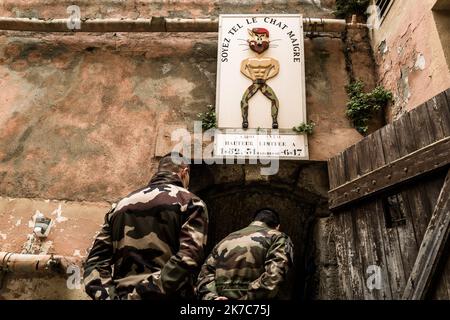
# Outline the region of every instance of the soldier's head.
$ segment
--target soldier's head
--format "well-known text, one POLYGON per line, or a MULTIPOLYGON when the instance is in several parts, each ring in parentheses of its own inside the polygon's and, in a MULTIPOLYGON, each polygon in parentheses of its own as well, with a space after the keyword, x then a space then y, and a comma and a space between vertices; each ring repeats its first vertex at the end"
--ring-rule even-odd
POLYGON ((252 30, 248 29, 248 32, 250 37, 248 40, 249 45, 251 50, 259 54, 260 54, 269 48, 269 32, 267 29, 263 28, 253 28, 252 30))
POLYGON ((158 172, 162 172, 162 171, 174 173, 178 175, 182 182, 184 187, 188 189, 190 178, 190 168, 188 160, 179 152, 171 152, 162 157, 160 160, 158 168, 158 172))
POLYGON ((275 210, 268 208, 263 208, 255 212, 253 221, 259 221, 265 223, 269 228, 276 229, 278 230, 280 226, 280 220, 279 215, 275 210))

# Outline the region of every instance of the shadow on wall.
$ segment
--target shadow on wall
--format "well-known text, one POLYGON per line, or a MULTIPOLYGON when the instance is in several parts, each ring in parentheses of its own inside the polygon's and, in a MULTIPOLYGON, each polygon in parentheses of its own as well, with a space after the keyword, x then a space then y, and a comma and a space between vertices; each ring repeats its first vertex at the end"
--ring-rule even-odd
POLYGON ((312 298, 313 293, 308 291, 314 290, 312 282, 314 271, 313 229, 318 208, 324 203, 328 181, 326 175, 326 167, 323 163, 315 164, 304 164, 297 162, 280 163, 280 170, 277 175, 265 177, 259 174, 259 166, 253 165, 193 165, 192 170, 192 180, 193 192, 202 198, 208 206, 210 221, 207 250, 208 254, 217 243, 230 233, 246 226, 252 221, 252 216, 255 211, 264 207, 270 207, 279 212, 281 221, 281 230, 290 236, 294 244, 294 269, 281 292, 280 298, 302 300, 312 298))
POLYGON ((441 42, 446 59, 448 68, 450 72, 450 30, 450 2, 443 0, 438 0, 433 8, 433 14, 436 25, 441 42))

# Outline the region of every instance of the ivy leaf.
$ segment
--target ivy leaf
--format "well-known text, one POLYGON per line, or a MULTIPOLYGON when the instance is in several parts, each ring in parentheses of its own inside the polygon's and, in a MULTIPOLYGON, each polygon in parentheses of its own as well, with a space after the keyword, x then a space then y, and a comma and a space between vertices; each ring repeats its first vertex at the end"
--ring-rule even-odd
POLYGON ((392 93, 381 86, 378 86, 370 92, 363 92, 365 85, 362 81, 358 80, 346 86, 349 99, 347 106, 346 114, 357 131, 364 135, 368 132, 368 123, 372 118, 375 112, 379 111, 389 103, 392 99, 392 93))

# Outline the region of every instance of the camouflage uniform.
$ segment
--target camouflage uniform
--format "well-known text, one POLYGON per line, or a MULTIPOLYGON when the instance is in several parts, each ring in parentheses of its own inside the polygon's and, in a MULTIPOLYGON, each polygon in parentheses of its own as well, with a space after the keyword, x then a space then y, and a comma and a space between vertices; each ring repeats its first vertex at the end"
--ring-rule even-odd
POLYGON ((250 85, 244 93, 241 102, 241 111, 244 123, 248 123, 248 118, 249 100, 260 90, 264 96, 266 96, 271 102, 271 113, 273 125, 278 124, 277 122, 279 106, 279 101, 275 93, 271 87, 267 85, 264 79, 256 79, 252 85, 250 85))
POLYGON ((262 222, 255 221, 247 227, 229 235, 215 246, 202 268, 198 278, 196 290, 199 297, 205 300, 214 299, 219 296, 223 296, 229 299, 255 300, 276 298, 280 285, 285 279, 289 268, 293 261, 293 246, 289 237, 281 232, 270 228, 262 222))
POLYGON ((94 243, 85 263, 84 280, 86 292, 94 299, 157 299, 170 297, 193 298, 194 283, 191 275, 197 272, 204 259, 204 248, 207 236, 208 216, 205 204, 197 197, 182 187, 182 183, 176 174, 168 172, 159 172, 153 177, 148 186, 132 193, 123 199, 106 215, 104 224, 94 243))

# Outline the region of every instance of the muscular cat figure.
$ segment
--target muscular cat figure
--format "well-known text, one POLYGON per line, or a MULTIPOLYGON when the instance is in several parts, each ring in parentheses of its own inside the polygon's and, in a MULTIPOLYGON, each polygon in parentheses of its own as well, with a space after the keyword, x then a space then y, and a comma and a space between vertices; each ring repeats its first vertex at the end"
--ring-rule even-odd
POLYGON ((269 48, 269 33, 267 29, 263 28, 253 28, 252 30, 248 30, 250 37, 248 41, 250 49, 258 54, 256 57, 248 58, 242 61, 240 72, 253 81, 253 84, 248 87, 243 96, 241 102, 241 109, 243 120, 242 126, 244 129, 248 128, 248 116, 249 100, 260 90, 271 102, 272 128, 277 130, 278 126, 277 120, 279 105, 278 98, 273 90, 266 82, 271 78, 275 77, 279 72, 279 63, 276 59, 268 57, 262 57, 262 53, 269 48))

